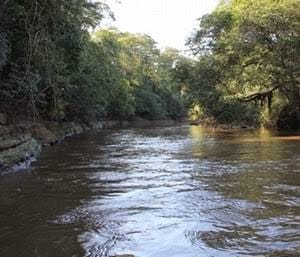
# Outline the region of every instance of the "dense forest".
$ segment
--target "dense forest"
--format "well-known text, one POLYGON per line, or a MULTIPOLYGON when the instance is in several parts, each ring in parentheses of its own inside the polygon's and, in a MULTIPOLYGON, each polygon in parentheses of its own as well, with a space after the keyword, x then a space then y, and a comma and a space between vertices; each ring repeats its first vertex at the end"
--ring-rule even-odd
POLYGON ((150 119, 167 117, 174 118, 183 116, 185 112, 181 91, 182 85, 176 76, 178 67, 186 59, 173 49, 167 49, 161 53, 153 39, 146 35, 136 35, 105 29, 97 30, 101 21, 105 16, 112 15, 108 6, 102 3, 84 0, 63 1, 53 0, 44 0, 26 1, 10 0, 2 2, 1 7, 0 47, 1 51, 0 60, 0 105, 1 110, 14 116, 24 115, 34 119, 67 120, 86 120, 106 118, 127 118, 135 115, 150 119))
POLYGON ((113 16, 109 6, 101 2, 84 0, 35 0, 29 1, 5 0, 0 3, 0 111, 8 114, 12 117, 22 116, 35 120, 41 119, 61 121, 70 120, 86 121, 107 118, 127 119, 136 116, 148 119, 171 118, 183 117, 188 113, 195 119, 212 119, 220 123, 229 123, 250 125, 267 124, 296 129, 300 124, 300 0, 292 0, 259 0, 238 0, 222 1, 214 12, 200 18, 199 27, 195 29, 187 43, 195 57, 188 58, 175 49, 160 50, 154 40, 147 35, 126 33, 113 29, 101 29, 101 21, 108 16, 113 16))
POLYGON ((193 98, 192 102, 199 105, 201 114, 213 117, 220 122, 262 123, 268 125, 284 128, 300 128, 300 0, 231 0, 229 1, 222 1, 214 12, 201 18, 199 28, 195 30, 192 36, 189 40, 189 44, 194 54, 199 57, 189 80, 190 94, 193 98))

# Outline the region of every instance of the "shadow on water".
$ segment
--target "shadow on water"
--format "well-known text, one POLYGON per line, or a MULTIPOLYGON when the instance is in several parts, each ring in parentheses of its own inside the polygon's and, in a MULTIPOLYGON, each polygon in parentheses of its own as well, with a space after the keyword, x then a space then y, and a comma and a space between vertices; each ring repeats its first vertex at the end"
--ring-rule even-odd
POLYGON ((45 149, 41 157, 29 171, 0 177, 0 256, 28 257, 103 256, 113 256, 117 254, 133 254, 138 257, 155 257, 159 256, 180 257, 212 256, 216 257, 239 256, 300 256, 300 134, 273 134, 265 130, 250 132, 212 133, 200 127, 186 127, 135 129, 93 132, 69 139, 60 145, 45 149))
POLYGON ((57 221, 57 217, 80 206, 84 200, 90 198, 92 193, 87 180, 84 175, 86 172, 95 170, 95 168, 87 164, 92 160, 97 159, 97 155, 101 153, 98 145, 102 145, 107 138, 91 138, 87 135, 72 138, 67 140, 63 143, 44 150, 38 162, 34 163, 33 167, 29 170, 22 172, 0 177, 0 256, 13 256, 18 257, 33 256, 47 256, 51 257, 70 256, 84 256, 84 251, 78 241, 78 234, 85 225, 85 223, 81 216, 75 223, 70 220, 67 222, 61 223, 57 221))

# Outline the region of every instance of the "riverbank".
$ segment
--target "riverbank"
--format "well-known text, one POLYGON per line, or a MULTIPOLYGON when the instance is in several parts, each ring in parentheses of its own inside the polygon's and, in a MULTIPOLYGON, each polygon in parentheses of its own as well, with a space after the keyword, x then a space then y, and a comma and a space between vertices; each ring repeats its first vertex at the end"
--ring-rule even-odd
MULTIPOLYGON (((204 127, 207 131, 210 131, 216 133, 221 132, 219 133, 230 132, 251 131, 259 129, 262 126, 259 124, 252 125, 244 124, 224 123, 220 123, 215 120, 211 118, 205 118, 207 119, 195 120, 191 121, 188 123, 192 126, 200 126, 204 127)), ((274 127, 271 129, 275 129, 274 127)))
POLYGON ((59 143, 68 137, 82 133, 89 130, 93 130, 110 129, 124 127, 140 127, 163 126, 171 126, 183 121, 173 120, 147 120, 139 118, 134 118, 136 119, 123 121, 119 120, 105 120, 87 123, 65 122, 59 122, 41 121, 37 122, 25 121, 20 121, 14 124, 7 124, 6 119, 2 119, 0 123, 0 175, 24 169, 29 167, 32 161, 36 159, 44 147, 59 143))

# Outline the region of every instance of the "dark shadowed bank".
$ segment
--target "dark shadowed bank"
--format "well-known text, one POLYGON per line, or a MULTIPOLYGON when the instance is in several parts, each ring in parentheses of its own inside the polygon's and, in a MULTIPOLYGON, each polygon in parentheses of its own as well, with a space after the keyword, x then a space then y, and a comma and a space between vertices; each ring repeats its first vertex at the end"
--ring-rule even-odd
POLYGON ((185 123, 185 119, 177 119, 149 120, 139 118, 135 118, 131 120, 105 120, 87 123, 65 122, 56 122, 42 121, 34 123, 29 121, 21 121, 16 124, 5 124, 2 119, 0 126, 0 175, 21 170, 29 167, 32 161, 36 159, 42 150, 43 147, 50 146, 59 143, 66 138, 75 135, 82 133, 89 130, 97 130, 118 128, 135 127, 171 126, 185 123))

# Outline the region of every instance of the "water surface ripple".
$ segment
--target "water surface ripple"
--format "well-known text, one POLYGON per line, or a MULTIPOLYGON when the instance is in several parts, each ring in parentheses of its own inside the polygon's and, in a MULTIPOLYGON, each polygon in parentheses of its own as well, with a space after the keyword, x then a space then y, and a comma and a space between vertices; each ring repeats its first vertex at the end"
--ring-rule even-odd
POLYGON ((215 133, 209 132, 200 127, 184 127, 133 129, 91 132, 66 140, 63 144, 45 149, 40 158, 30 170, 0 177, 0 257, 63 257, 74 256, 105 257, 120 254, 132 254, 138 257, 191 257, 260 256, 277 257, 300 256, 300 136, 296 134, 275 135, 264 130, 253 132, 215 133))

